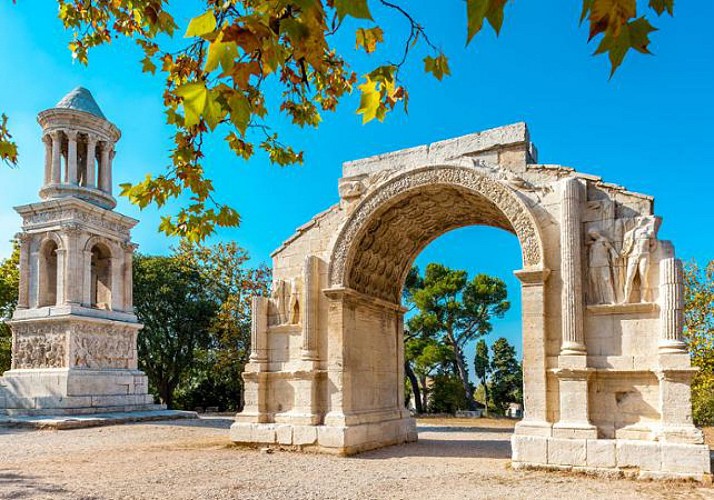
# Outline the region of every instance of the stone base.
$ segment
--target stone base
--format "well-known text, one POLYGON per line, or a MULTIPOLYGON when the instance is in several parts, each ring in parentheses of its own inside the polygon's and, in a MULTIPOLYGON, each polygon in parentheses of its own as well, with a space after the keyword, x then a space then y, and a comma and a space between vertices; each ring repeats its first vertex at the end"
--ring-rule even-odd
MULTIPOLYGON (((141 422, 175 420, 182 419, 198 419, 197 412, 159 409, 159 410, 99 413, 94 413, 90 415, 77 415, 27 416, 13 416, 5 418, 0 416, 0 427, 61 430, 84 428, 141 422)), ((152 405, 161 408, 164 405, 152 405)))
POLYGON ((578 471, 606 474, 633 476, 642 479, 693 479, 699 481, 707 480, 711 472, 710 450, 705 444, 689 444, 652 441, 616 439, 563 439, 539 436, 513 434, 512 439, 512 464, 514 468, 541 468, 578 471))
POLYGON ((33 369, 7 371, 0 379, 0 413, 13 416, 66 415, 80 415, 96 413, 162 410, 166 406, 154 404, 154 397, 149 394, 147 377, 141 371, 121 369, 108 370, 70 369, 33 369))
POLYGON ((417 441, 416 421, 412 418, 402 418, 393 420, 342 427, 322 425, 317 426, 288 424, 235 422, 230 428, 230 438, 234 443, 255 446, 282 446, 313 450, 342 455, 350 455, 377 448, 409 442, 417 441))

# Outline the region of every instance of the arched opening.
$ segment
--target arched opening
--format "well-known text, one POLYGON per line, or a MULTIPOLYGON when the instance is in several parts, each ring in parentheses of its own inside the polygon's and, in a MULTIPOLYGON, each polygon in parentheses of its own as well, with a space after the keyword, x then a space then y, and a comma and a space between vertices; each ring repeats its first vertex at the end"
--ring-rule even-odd
MULTIPOLYGON (((328 381, 328 393, 334 385, 350 398, 333 397, 331 411, 334 415, 338 404, 345 417, 333 421, 352 425, 371 425, 377 421, 384 427, 390 421, 390 431, 384 433, 382 443, 362 443, 367 448, 409 440, 414 434, 413 422, 405 408, 404 319, 401 302, 403 285, 413 262, 432 241, 453 230, 470 226, 486 226, 503 230, 516 236, 522 260, 522 269, 513 269, 522 286, 515 287, 510 293, 522 296, 522 343, 530 347, 524 351, 523 367, 524 395, 527 420, 547 421, 547 384, 545 328, 545 281, 548 277, 539 229, 525 199, 506 184, 467 169, 448 167, 431 167, 405 173, 392 179, 363 199, 342 228, 335 242, 330 260, 328 297, 334 310, 340 310, 343 349, 352 364, 344 380, 336 377, 328 381)), ((333 423, 329 412, 325 421, 329 426, 333 423)))
POLYGON ((423 298, 428 297, 436 303, 433 308, 421 301, 422 311, 405 289, 402 304, 407 310, 404 317, 404 359, 406 400, 410 411, 416 415, 419 444, 411 453, 419 453, 421 448, 439 449, 441 453, 456 456, 475 453, 492 458, 507 459, 511 457, 510 439, 515 426, 522 416, 523 395, 522 356, 521 283, 512 272, 521 266, 520 245, 512 233, 500 229, 479 225, 456 229, 441 235, 424 248, 413 263, 423 280, 429 271, 438 273, 446 269, 449 273, 427 285, 417 284, 423 298), (450 339, 443 326, 435 330, 424 327, 423 320, 437 312, 443 312, 447 302, 457 307, 452 318, 460 318, 463 323, 452 332, 450 339), (461 366, 466 371, 469 389, 472 393, 469 407, 463 379, 456 362, 456 356, 461 356, 461 366), (440 286, 456 278, 462 291, 441 293, 440 286), (471 285, 481 287, 476 301, 465 299, 464 295, 475 289, 471 285), (476 364, 477 346, 481 341, 484 345, 479 352, 481 364, 476 364), (499 312, 505 300, 509 303, 504 313, 499 312), (503 287, 506 293, 505 297, 498 296, 503 287))
POLYGON ((44 307, 56 305, 57 301, 57 292, 58 258, 57 254, 58 246, 56 242, 52 239, 47 239, 41 246, 39 258, 39 286, 38 307, 44 307))
POLYGON ((111 284, 112 278, 112 259, 110 250, 105 244, 97 243, 91 249, 90 275, 91 297, 91 307, 99 309, 111 309, 112 297, 111 284))

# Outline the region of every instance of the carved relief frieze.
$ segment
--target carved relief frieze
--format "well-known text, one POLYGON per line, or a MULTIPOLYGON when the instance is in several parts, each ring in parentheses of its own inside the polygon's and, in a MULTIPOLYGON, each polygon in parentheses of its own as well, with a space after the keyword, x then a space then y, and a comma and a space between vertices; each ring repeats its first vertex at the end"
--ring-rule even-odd
POLYGON ((17 335, 13 352, 13 369, 28 369, 61 368, 66 366, 66 359, 65 344, 66 334, 46 332, 42 333, 30 333, 27 331, 21 335, 17 335))
POLYGON ((135 339, 133 335, 118 331, 113 332, 103 331, 99 333, 93 332, 77 332, 72 338, 70 362, 72 366, 77 368, 100 369, 110 368, 115 369, 131 369, 134 356, 135 339))

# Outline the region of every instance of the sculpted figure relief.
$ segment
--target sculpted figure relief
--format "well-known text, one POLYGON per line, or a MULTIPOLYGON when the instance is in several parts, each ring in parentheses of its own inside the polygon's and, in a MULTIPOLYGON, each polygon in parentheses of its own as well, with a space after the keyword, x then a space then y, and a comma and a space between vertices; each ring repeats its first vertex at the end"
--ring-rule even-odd
POLYGON ((636 226, 624 234, 622 254, 626 261, 626 271, 624 289, 623 303, 630 303, 635 280, 639 276, 640 286, 640 302, 647 302, 652 300, 652 292, 649 281, 649 271, 651 260, 651 255, 656 247, 656 230, 654 217, 637 217, 636 226))
POLYGON ((589 296, 591 304, 614 304, 617 300, 614 267, 619 257, 616 251, 608 238, 595 229, 591 229, 588 233, 588 240, 587 244, 589 247, 588 256, 590 289, 589 296))
POLYGON ((298 282, 294 278, 291 282, 291 287, 289 299, 289 309, 288 307, 289 315, 288 322, 293 325, 298 324, 300 319, 299 312, 299 293, 298 282))
POLYGON ((48 368, 59 368, 64 366, 65 362, 65 353, 63 337, 53 336, 33 336, 18 339, 17 344, 17 357, 15 361, 15 368, 19 369, 48 368))
POLYGON ((271 294, 271 300, 275 313, 272 317, 271 325, 276 326, 289 324, 293 325, 298 324, 300 320, 299 313, 300 308, 299 303, 299 289, 298 280, 293 279, 289 280, 277 280, 274 285, 271 294))

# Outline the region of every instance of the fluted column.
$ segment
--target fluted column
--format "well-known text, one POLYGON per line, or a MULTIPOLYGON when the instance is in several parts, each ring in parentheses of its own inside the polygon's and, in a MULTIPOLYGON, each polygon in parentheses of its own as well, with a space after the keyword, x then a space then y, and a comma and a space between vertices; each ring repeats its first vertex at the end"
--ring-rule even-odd
POLYGON ((105 141, 101 143, 101 157, 99 169, 100 189, 111 195, 111 185, 112 181, 111 176, 111 163, 113 144, 105 141))
MULTIPOLYGON (((65 239, 67 251, 64 256, 64 262, 62 266, 57 266, 64 268, 65 272, 62 281, 64 288, 64 302, 78 305, 81 304, 83 299, 81 291, 83 284, 83 276, 80 262, 79 241, 81 233, 81 227, 76 223, 68 223, 62 226, 66 237, 65 239)), ((58 291, 60 287, 59 273, 58 274, 58 291)), ((58 299, 58 304, 62 303, 58 299)))
POLYGON ((252 363, 264 363, 268 361, 267 354, 267 340, 268 298, 257 296, 252 298, 251 313, 252 311, 251 331, 251 353, 249 358, 252 363))
POLYGON ((44 185, 51 184, 52 180, 52 138, 46 134, 42 136, 42 141, 45 146, 45 153, 44 176, 44 185))
POLYGON ((66 132, 68 139, 68 154, 67 158, 68 170, 68 184, 78 184, 78 173, 77 162, 78 158, 77 151, 77 140, 78 132, 70 130, 66 132))
POLYGON ((681 353, 686 352, 686 346, 682 339, 684 305, 683 288, 683 274, 681 260, 674 258, 666 258, 660 261, 660 295, 661 305, 660 310, 661 326, 661 337, 659 343, 659 351, 665 353, 681 353))
POLYGON ((86 166, 86 187, 92 188, 96 188, 96 155, 97 137, 91 134, 88 135, 86 166))
POLYGON ((60 184, 62 179, 61 172, 61 139, 62 135, 60 131, 54 130, 49 133, 52 143, 51 178, 52 184, 60 184))
POLYGON ((581 219, 581 209, 582 187, 579 181, 573 178, 566 178, 561 183, 561 266, 562 288, 561 298, 562 302, 562 334, 561 355, 584 355, 586 350, 584 342, 583 329, 583 301, 581 256, 582 252, 581 219))
POLYGON ((303 316, 302 320, 303 326, 302 351, 301 356, 303 360, 317 360, 318 356, 317 349, 319 293, 319 259, 313 255, 308 255, 305 260, 304 269, 304 304, 302 304, 303 316))

